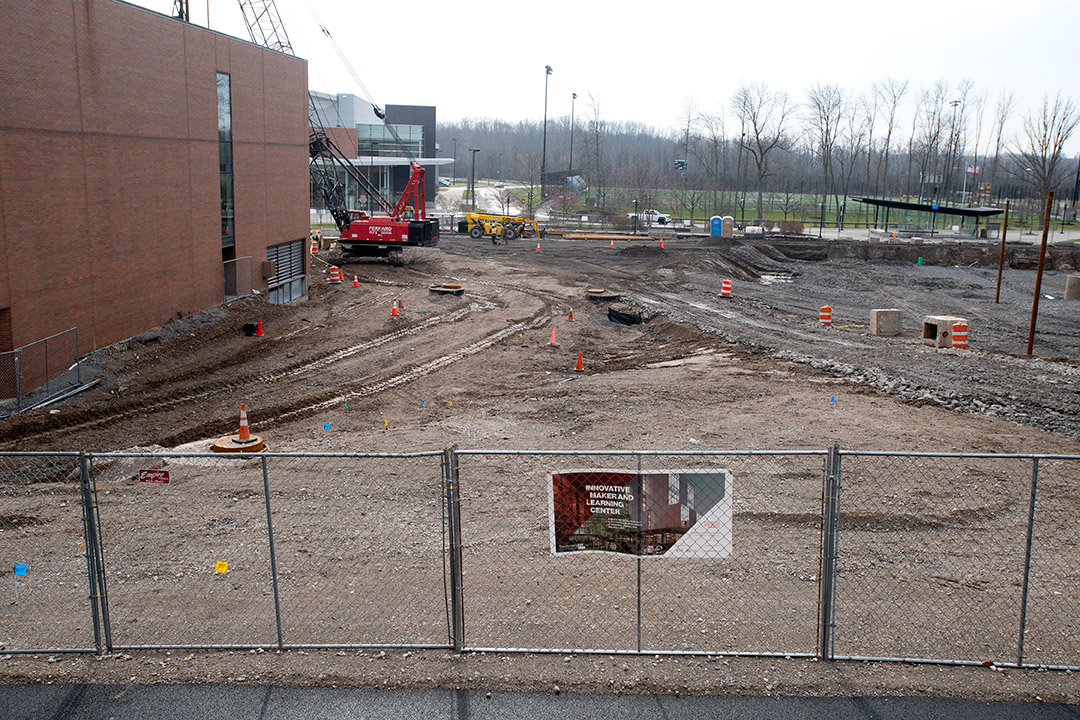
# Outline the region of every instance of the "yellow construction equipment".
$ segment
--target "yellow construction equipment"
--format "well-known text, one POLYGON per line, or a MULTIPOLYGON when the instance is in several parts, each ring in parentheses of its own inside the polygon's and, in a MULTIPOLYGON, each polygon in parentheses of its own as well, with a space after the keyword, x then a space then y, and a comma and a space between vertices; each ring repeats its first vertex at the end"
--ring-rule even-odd
POLYGON ((491 236, 493 244, 498 237, 507 240, 511 240, 517 237, 530 237, 530 230, 538 237, 543 237, 543 232, 535 220, 530 220, 517 216, 474 213, 467 213, 465 221, 459 224, 459 231, 468 232, 472 238, 477 239, 486 236, 491 236))

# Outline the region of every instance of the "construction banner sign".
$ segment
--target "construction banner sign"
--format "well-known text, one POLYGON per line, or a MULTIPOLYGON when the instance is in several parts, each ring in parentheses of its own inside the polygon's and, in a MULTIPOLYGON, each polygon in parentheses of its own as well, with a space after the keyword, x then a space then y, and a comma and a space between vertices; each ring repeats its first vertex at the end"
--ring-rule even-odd
POLYGON ((549 535, 552 554, 591 552, 621 553, 635 556, 705 558, 730 557, 733 546, 732 519, 732 473, 728 470, 659 470, 643 472, 608 469, 576 469, 552 472, 549 476, 549 535))

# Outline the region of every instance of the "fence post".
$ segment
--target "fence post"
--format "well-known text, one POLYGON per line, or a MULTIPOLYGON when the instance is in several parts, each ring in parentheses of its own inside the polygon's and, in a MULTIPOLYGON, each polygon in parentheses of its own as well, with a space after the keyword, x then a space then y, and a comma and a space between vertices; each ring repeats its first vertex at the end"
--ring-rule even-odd
POLYGON ((833 656, 833 637, 835 614, 835 588, 838 542, 838 506, 841 466, 839 444, 834 444, 827 456, 823 483, 821 561, 820 584, 819 583, 818 658, 822 660, 831 660, 833 656))
POLYGON ((13 357, 14 363, 14 372, 16 399, 16 410, 17 412, 22 410, 21 395, 21 349, 20 351, 16 351, 13 357))
POLYGON ((1034 519, 1036 504, 1037 485, 1039 464, 1039 458, 1033 458, 1032 476, 1029 507, 1029 515, 1026 542, 1026 549, 1022 589, 1017 665, 1023 667, 1024 639, 1026 628, 1026 621, 1031 559, 1034 519))
POLYGON ((283 648, 283 640, 280 605, 278 576, 276 565, 275 543, 272 525, 272 518, 268 477, 268 467, 267 458, 264 454, 261 459, 268 534, 269 552, 271 567, 276 621, 277 645, 279 649, 283 648))
POLYGON ((92 469, 92 456, 83 452, 81 456, 81 471, 85 496, 84 501, 85 505, 87 534, 87 551, 93 553, 94 578, 91 593, 99 608, 101 628, 105 650, 112 653, 111 628, 103 545, 96 501, 96 488, 93 482, 92 469))
POLYGON ((451 642, 455 651, 460 652, 464 645, 464 617, 462 567, 461 557, 462 539, 460 516, 459 472, 457 450, 456 444, 443 452, 443 480, 448 521, 447 526, 449 538, 450 605, 451 615, 451 642))
POLYGON ((637 457, 637 476, 635 480, 635 492, 637 496, 637 513, 639 528, 639 533, 636 553, 637 577, 636 593, 637 597, 636 618, 636 634, 637 650, 640 654, 642 647, 642 559, 641 554, 643 549, 641 545, 644 537, 643 481, 642 474, 642 457, 639 453, 637 457))
POLYGON ((95 649, 100 654, 102 650, 101 627, 99 612, 99 597, 96 591, 97 583, 97 569, 96 532, 94 528, 89 480, 88 462, 85 453, 80 453, 79 459, 80 469, 80 502, 82 509, 85 553, 87 564, 89 596, 91 610, 95 649))

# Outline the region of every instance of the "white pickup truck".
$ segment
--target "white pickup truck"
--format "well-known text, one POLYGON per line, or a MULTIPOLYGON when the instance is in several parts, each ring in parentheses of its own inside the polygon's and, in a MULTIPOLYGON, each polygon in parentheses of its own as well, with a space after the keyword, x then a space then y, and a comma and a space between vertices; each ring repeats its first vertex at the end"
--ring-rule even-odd
POLYGON ((654 209, 647 209, 639 214, 631 213, 627 214, 628 219, 634 220, 636 218, 645 223, 653 223, 661 225, 667 224, 672 221, 670 215, 661 213, 654 209))

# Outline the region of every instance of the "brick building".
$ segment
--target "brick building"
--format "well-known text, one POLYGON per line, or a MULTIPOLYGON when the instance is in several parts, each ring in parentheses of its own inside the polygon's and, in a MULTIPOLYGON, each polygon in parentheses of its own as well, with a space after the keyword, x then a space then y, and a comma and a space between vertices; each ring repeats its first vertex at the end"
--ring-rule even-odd
POLYGON ((308 234, 307 62, 116 0, 19 0, 0 10, 0 34, 5 43, 0 85, 0 354, 76 326, 81 354, 214 305, 254 287, 280 303, 306 294, 305 240, 308 234))

